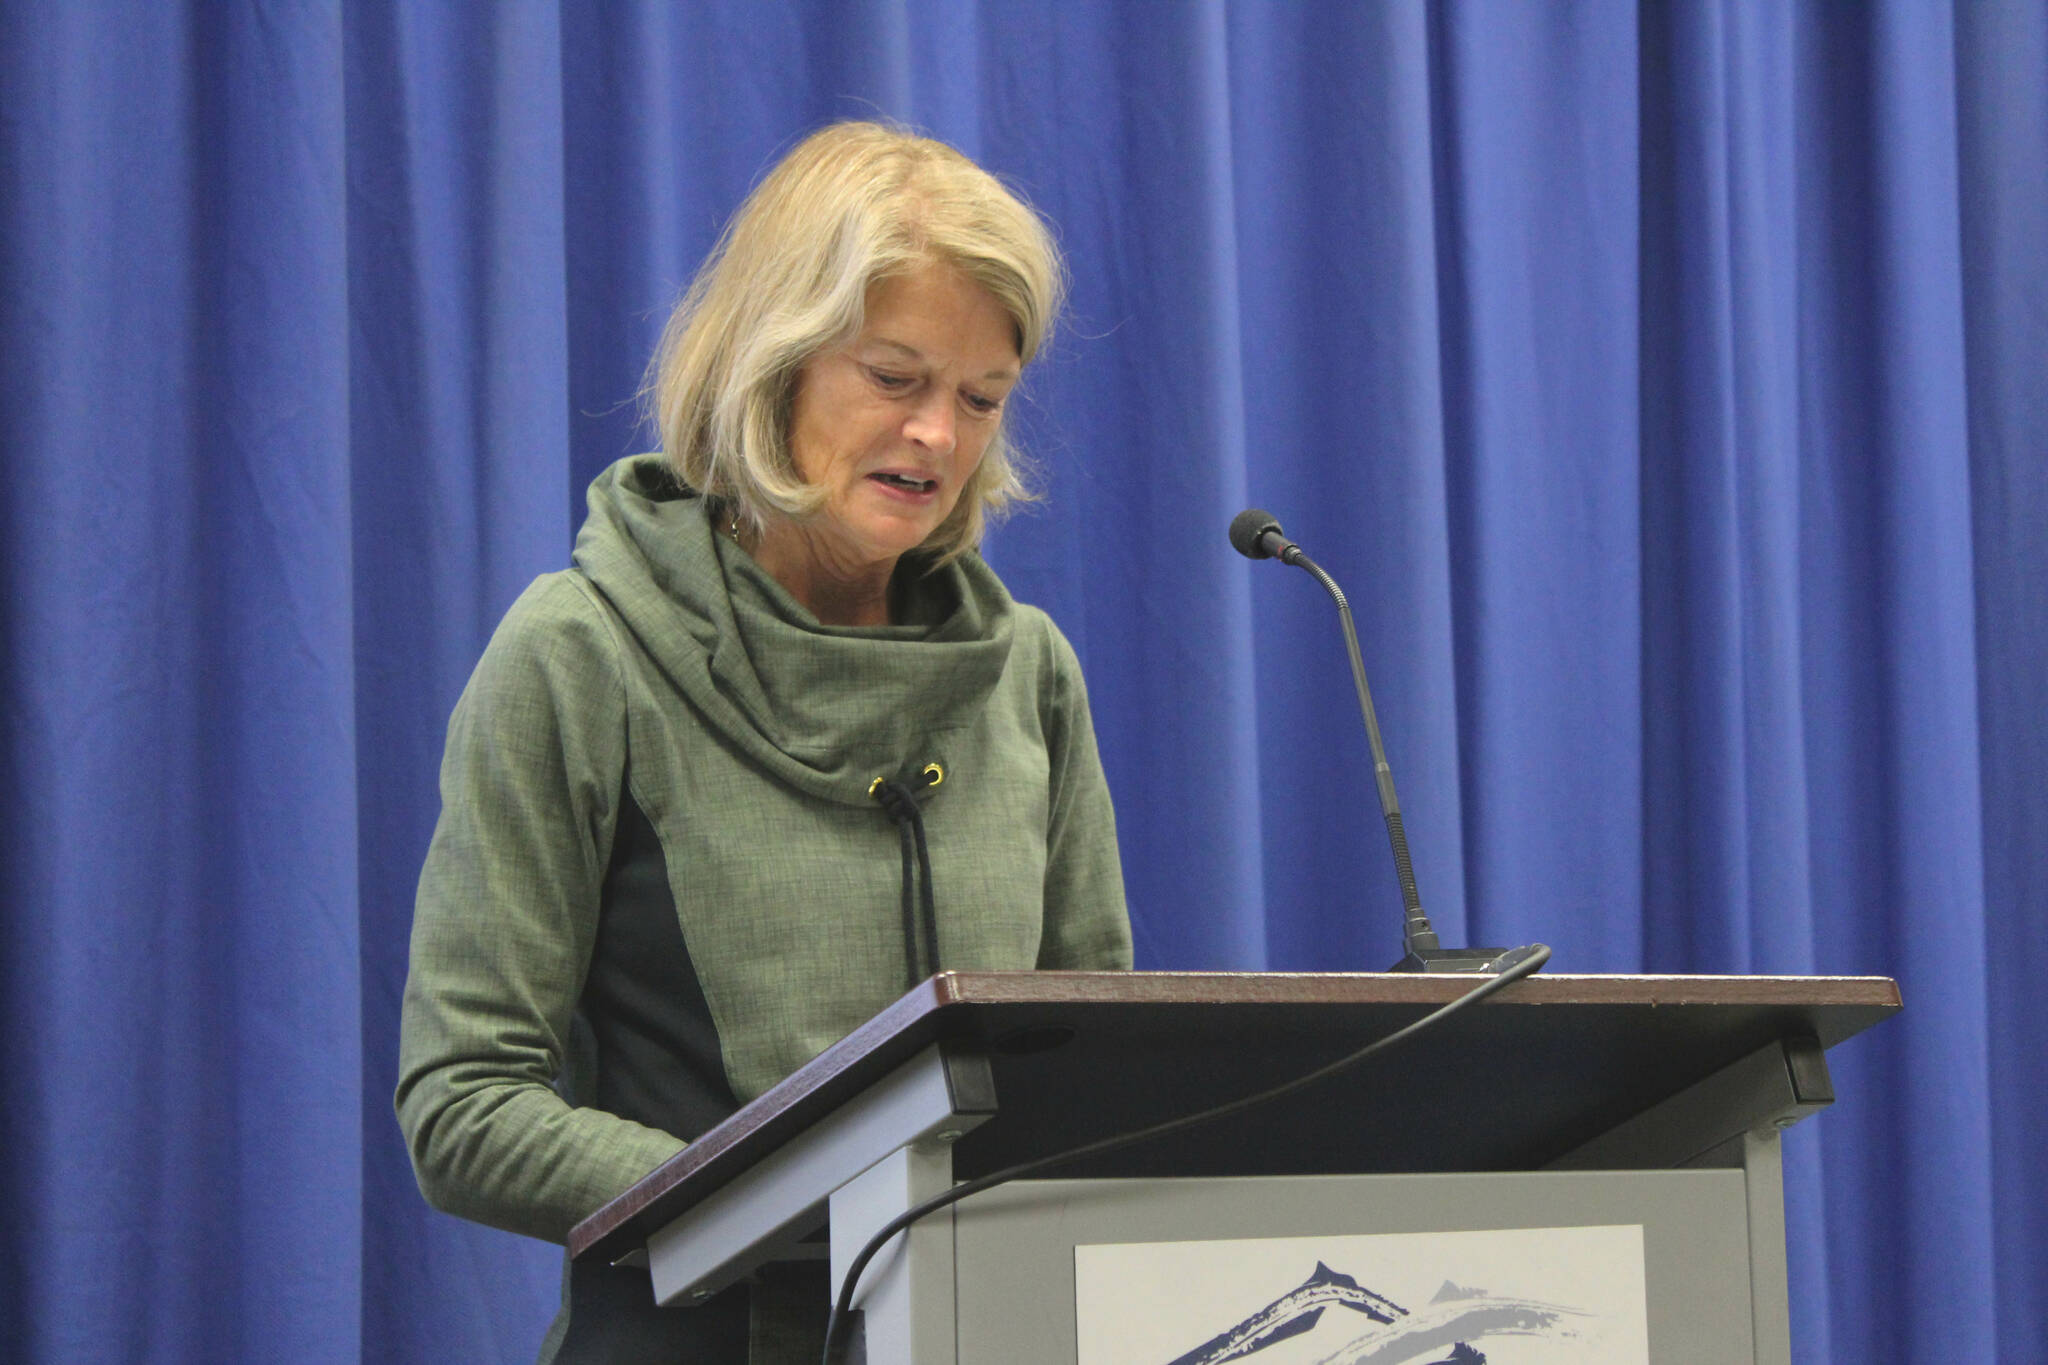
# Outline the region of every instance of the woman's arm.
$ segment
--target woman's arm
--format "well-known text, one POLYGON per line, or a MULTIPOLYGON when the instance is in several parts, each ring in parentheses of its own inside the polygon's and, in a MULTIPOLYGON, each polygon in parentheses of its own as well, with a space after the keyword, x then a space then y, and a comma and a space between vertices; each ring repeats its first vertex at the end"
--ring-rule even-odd
POLYGON ((1111 799, 1098 754, 1085 687, 1077 657, 1063 635, 1048 621, 1046 626, 1053 658, 1043 712, 1049 772, 1045 923, 1037 966, 1042 969, 1120 970, 1132 967, 1132 948, 1111 799))
POLYGON ((610 626, 570 574, 539 579, 515 604, 494 636, 453 714, 441 774, 442 811, 420 879, 403 1011, 397 1108, 422 1191, 435 1207, 508 1230, 561 1242, 573 1225, 683 1148, 676 1137, 597 1110, 571 1107, 554 1088, 569 1044, 570 1019, 589 964, 626 756, 626 707, 610 626))

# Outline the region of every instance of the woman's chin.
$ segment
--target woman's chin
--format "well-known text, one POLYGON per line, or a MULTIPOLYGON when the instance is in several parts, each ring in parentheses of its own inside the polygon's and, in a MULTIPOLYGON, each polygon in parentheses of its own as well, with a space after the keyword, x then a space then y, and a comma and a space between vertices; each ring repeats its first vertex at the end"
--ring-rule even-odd
POLYGON ((839 529, 845 542, 862 548, 870 560, 891 562, 922 545, 937 529, 941 521, 936 508, 918 508, 899 511, 884 511, 841 522, 839 529))

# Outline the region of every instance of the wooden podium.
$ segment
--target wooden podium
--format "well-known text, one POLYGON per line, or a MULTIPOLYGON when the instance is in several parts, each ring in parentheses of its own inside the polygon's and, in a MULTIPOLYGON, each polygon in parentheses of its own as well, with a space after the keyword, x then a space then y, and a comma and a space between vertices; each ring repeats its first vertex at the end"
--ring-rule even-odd
MULTIPOLYGON (((867 1361, 958 1364, 1076 1361, 1075 1247, 1098 1244, 1626 1223, 1642 1226, 1649 1343, 1654 1361, 1790 1365, 1779 1132, 1834 1100, 1823 1052, 1901 1008, 1891 979, 1546 975, 1519 982, 1381 1056, 1268 1107, 976 1195, 919 1223, 868 1267, 860 1292, 867 1361)), ((835 1285, 862 1243, 889 1218, 959 1180, 1258 1091, 1346 1054, 1470 990, 1473 976, 1405 974, 944 973, 927 980, 574 1229, 571 1256, 647 1264, 659 1302, 699 1302, 769 1261, 822 1255, 827 1213, 835 1285)))

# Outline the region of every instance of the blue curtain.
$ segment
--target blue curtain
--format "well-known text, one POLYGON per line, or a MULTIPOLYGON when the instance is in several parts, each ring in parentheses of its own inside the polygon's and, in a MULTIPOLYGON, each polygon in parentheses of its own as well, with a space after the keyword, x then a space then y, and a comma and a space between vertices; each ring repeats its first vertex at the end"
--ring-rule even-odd
POLYGON ((1840 1104, 1787 1142, 1796 1359, 1849 1362, 2048 1358, 2047 1033, 2028 984, 2048 966, 2048 187, 2048 4, 2028 3, 993 3, 809 0, 620 4, 9 3, 0 15, 0 1008, 15 1057, 0 1114, 0 1330, 23 1361, 525 1360, 553 1307, 557 1253, 425 1209, 388 1110, 413 882, 432 822, 444 718, 498 615, 530 577, 563 564, 589 477, 644 442, 632 402, 659 323, 732 206, 782 147, 825 119, 882 114, 925 126, 1006 175, 1060 224, 1075 307, 1022 413, 1049 497, 989 547, 1013 591, 1056 615, 1086 665, 1119 816, 1141 966, 1369 969, 1397 956, 1398 904, 1329 604, 1302 576, 1231 555, 1221 531, 1241 505, 1267 505, 1352 591, 1428 904, 1449 942, 1552 942, 1558 970, 1894 973, 1907 1014, 1834 1054, 1840 1104))

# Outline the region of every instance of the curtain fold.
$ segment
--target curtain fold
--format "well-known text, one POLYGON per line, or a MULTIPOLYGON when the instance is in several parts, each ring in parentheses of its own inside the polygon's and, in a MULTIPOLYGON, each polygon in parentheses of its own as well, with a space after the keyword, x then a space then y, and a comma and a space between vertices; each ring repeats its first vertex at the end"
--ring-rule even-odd
POLYGON ((366 1360, 520 1359, 532 1355, 555 1305, 560 1256, 551 1249, 432 1213, 420 1199, 390 1112, 413 892, 437 805, 437 761, 447 714, 500 614, 534 576, 562 566, 583 484, 571 471, 561 31, 551 8, 427 6, 345 6, 349 321, 347 441, 353 512, 345 527, 358 555, 351 642, 360 673, 355 752, 360 890, 363 1078, 356 1158, 365 1188, 360 1316, 366 1360))
POLYGON ((23 1108, 7 1107, 8 1323, 29 1359, 143 1359, 182 1335, 233 1353, 355 1353, 362 1216, 358 945, 347 417, 347 319, 340 38, 332 15, 309 14, 287 34, 242 10, 137 8, 111 36, 90 12, 11 17, 1 41, 7 104, 0 354, 5 354, 5 637, 7 1022, 26 1059, 23 1108))
MULTIPOLYGON (((2029 979, 2048 957, 2048 893, 2039 872, 2048 862, 2048 728, 2041 725, 2043 680, 2048 673, 2048 453, 2048 403, 2041 392, 2048 356, 2048 184, 2037 172, 2048 126, 2048 5, 1958 5, 1955 54, 1963 303, 1977 660, 1977 712, 1982 801, 1989 1072, 1999 1097, 2048 1094, 2048 1027, 2035 1005, 2029 979)), ((1991 1108, 1994 1284, 1999 1311, 1999 1354, 2006 1359, 2048 1358, 2048 1278, 2041 1259, 2048 1244, 2048 1175, 2039 1159, 2040 1107, 2000 1102, 1991 1108)))
POLYGON ((1302 574, 1233 556, 1222 532, 1240 506, 1267 506, 1351 594, 1428 907, 1449 942, 1552 942, 1557 970, 1884 973, 1901 978, 1906 1015, 1832 1055, 1839 1103, 1786 1139, 1796 1359, 2041 1358, 2048 1196, 2038 1156, 2048 1045, 2028 984, 2048 963, 2048 605, 2048 3, 1436 3, 991 4, 904 0, 489 5, 108 3, 0 7, 0 781, 0 1014, 23 1051, 0 1123, 0 1314, 25 1361, 528 1359, 558 1292, 559 1251, 434 1214, 419 1199, 389 1106, 414 883, 437 807, 436 767, 447 714, 499 615, 530 578, 564 564, 589 478, 646 441, 635 399, 660 324, 733 206, 778 152, 825 119, 884 115, 920 124, 992 166, 1055 219, 1071 261, 1073 311, 1017 407, 1047 498, 995 532, 987 553, 1019 597, 1048 607, 1082 654, 1118 815, 1142 967, 1376 969, 1398 956, 1399 903, 1332 609, 1302 574))

